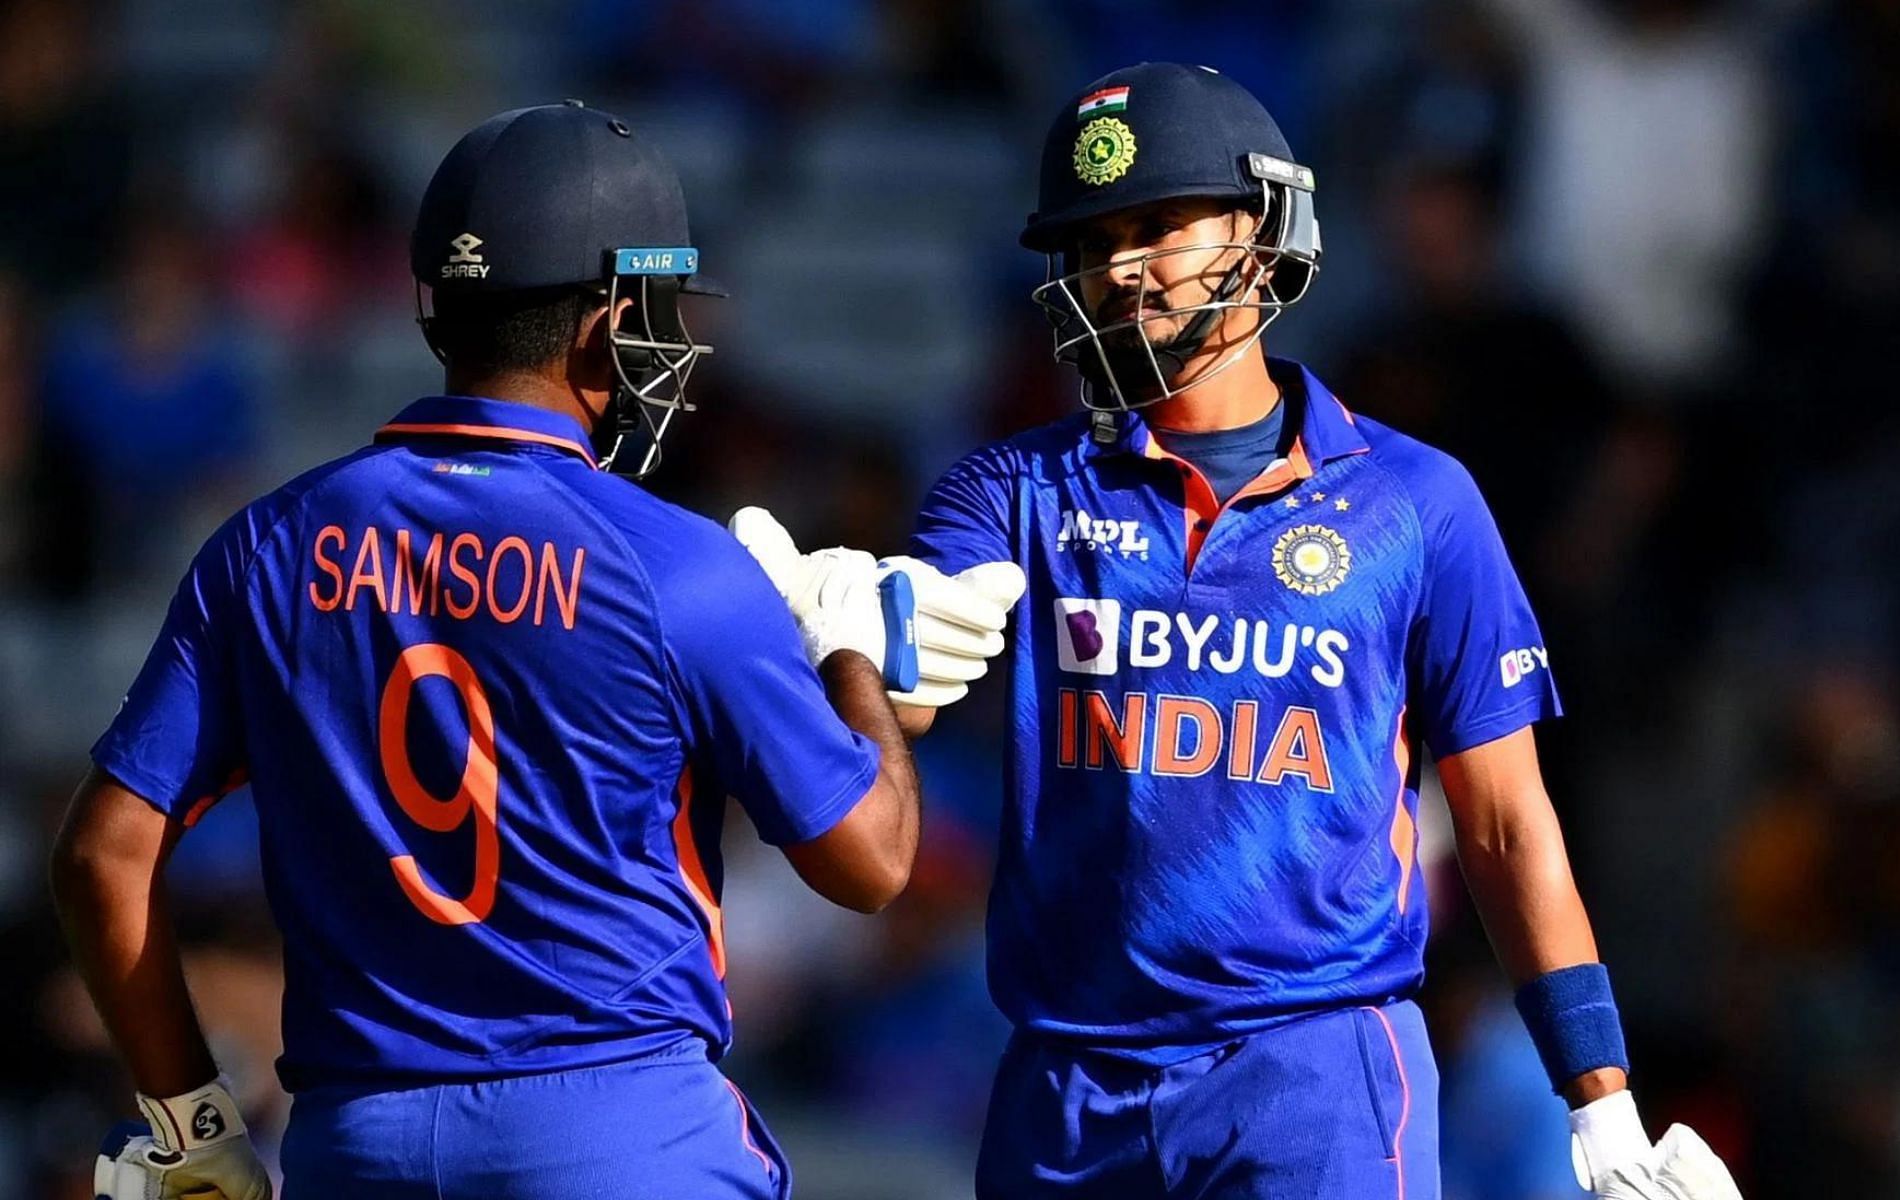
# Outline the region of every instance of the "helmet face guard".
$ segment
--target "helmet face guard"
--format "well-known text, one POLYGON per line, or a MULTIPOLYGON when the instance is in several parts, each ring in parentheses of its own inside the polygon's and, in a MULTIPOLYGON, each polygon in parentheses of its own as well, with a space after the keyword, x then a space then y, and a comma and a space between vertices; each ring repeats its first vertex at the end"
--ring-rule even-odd
MULTIPOLYGON (((622 321, 608 328, 608 347, 615 378, 606 416, 594 435, 601 468, 641 480, 661 463, 661 444, 675 413, 695 410, 686 398, 686 384, 700 356, 713 353, 713 347, 692 339, 679 306, 679 297, 691 275, 697 271, 698 251, 689 247, 668 248, 621 248, 609 252, 609 271, 603 292, 599 284, 582 285, 614 314, 623 298, 633 300, 622 321)), ((436 318, 425 309, 420 281, 416 286, 416 319, 433 354, 446 366, 449 360, 431 330, 436 318)), ((724 294, 704 287, 705 294, 724 294)))
POLYGON ((617 382, 602 432, 609 440, 602 455, 601 468, 642 480, 661 463, 661 443, 676 413, 695 410, 686 397, 686 384, 700 356, 713 353, 713 346, 693 341, 678 304, 684 278, 697 270, 698 253, 690 248, 656 249, 616 249, 607 292, 608 313, 614 313, 623 297, 634 299, 624 321, 609 328, 609 346, 617 382))
POLYGON ((1076 270, 1073 251, 1049 251, 1048 280, 1031 294, 1052 325, 1055 358, 1079 369, 1084 406, 1097 411, 1120 412, 1142 407, 1179 394, 1244 358, 1280 313, 1303 298, 1318 270, 1321 253, 1318 225, 1312 207, 1312 172, 1287 161, 1256 153, 1248 156, 1250 172, 1260 181, 1260 216, 1244 240, 1200 243, 1150 252, 1137 258, 1076 270), (1145 315, 1149 296, 1147 264, 1165 258, 1210 250, 1234 252, 1235 260, 1203 303, 1172 308, 1162 315, 1190 315, 1189 323, 1164 345, 1153 344, 1144 327, 1158 315, 1145 315), (1133 316, 1099 325, 1083 300, 1083 281, 1133 264, 1142 270, 1133 316), (1260 315, 1252 332, 1219 362, 1177 386, 1180 375, 1217 328, 1226 310, 1252 310, 1260 315))

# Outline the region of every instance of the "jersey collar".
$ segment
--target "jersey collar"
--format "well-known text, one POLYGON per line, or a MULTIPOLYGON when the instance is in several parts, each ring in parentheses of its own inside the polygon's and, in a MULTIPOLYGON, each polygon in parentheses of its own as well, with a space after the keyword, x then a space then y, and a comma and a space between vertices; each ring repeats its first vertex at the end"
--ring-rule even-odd
MULTIPOLYGON (((1269 371, 1282 390, 1283 402, 1296 406, 1300 426, 1284 462, 1301 478, 1310 476, 1317 467, 1338 458, 1368 452, 1369 446, 1357 429, 1353 415, 1307 367, 1290 359, 1268 358, 1269 371)), ((1088 437, 1090 450, 1098 454, 1129 454, 1155 458, 1166 457, 1138 412, 1109 418, 1115 425, 1112 439, 1105 444, 1097 439, 1092 426, 1088 437)))
POLYGON ((580 424, 571 417, 527 404, 483 397, 442 395, 421 398, 404 409, 374 435, 377 443, 418 438, 463 438, 546 446, 576 455, 595 468, 599 463, 580 424))

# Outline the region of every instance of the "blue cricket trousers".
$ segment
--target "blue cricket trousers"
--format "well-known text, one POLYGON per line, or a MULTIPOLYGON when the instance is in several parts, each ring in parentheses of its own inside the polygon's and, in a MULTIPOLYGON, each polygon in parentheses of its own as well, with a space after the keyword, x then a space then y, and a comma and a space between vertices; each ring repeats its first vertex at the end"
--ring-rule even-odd
POLYGON ((474 1083, 452 1083, 398 1090, 328 1087, 297 1093, 282 1152, 287 1200, 581 1200, 786 1200, 792 1175, 778 1146, 749 1102, 702 1054, 641 1059, 605 1066, 474 1083))
POLYGON ((993 1090, 976 1179, 977 1200, 1438 1200, 1438 1077, 1420 1012, 1409 1000, 1378 1008, 1344 1009, 1302 1017, 1180 1063, 1158 1068, 1017 1033, 1005 1051, 993 1090))

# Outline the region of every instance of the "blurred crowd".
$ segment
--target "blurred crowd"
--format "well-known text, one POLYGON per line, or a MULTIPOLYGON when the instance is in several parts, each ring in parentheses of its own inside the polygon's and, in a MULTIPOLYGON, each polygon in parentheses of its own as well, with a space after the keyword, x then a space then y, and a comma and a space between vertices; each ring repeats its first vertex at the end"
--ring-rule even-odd
MULTIPOLYGON (((1027 294, 1045 265, 1016 246, 1043 128, 1083 83, 1129 61, 1170 59, 1215 65, 1260 94, 1316 177, 1327 258, 1309 299, 1271 331, 1273 352, 1307 360, 1349 404, 1459 455, 1484 488, 1541 615, 1570 717, 1539 732, 1550 781, 1630 1028, 1638 1092, 1655 1124, 1688 1119, 1731 1161, 1749 1197, 1900 1197, 1900 422, 1883 371, 1900 329, 1900 4, 1889 0, 264 0, 0 0, 0 979, 0 1197, 88 1197, 91 1150, 130 1094, 61 950, 44 885, 44 852, 63 803, 146 648, 190 551, 238 503, 354 445, 440 375, 413 326, 407 226, 428 173, 459 132, 495 110, 577 96, 634 120, 680 168, 707 269, 735 292, 688 315, 718 352, 693 378, 700 411, 678 425, 655 489, 721 520, 743 502, 770 505, 805 542, 898 550, 920 492, 963 448, 1066 412, 1077 402, 1027 294)), ((875 920, 827 908, 735 819, 728 833, 726 894, 738 1043, 729 1065, 781 1134, 811 1200, 924 1200, 965 1195, 1002 1025, 983 986, 982 915, 1001 788, 999 687, 984 685, 919 746, 929 803, 924 853, 909 895, 875 920)), ((1443 1062, 1446 1200, 1574 1200, 1563 1123, 1461 891, 1440 818, 1426 822, 1436 923, 1426 1000, 1443 1062)), ((171 876, 202 1013, 266 1143, 288 1108, 271 1072, 281 980, 242 792, 187 837, 171 876)))

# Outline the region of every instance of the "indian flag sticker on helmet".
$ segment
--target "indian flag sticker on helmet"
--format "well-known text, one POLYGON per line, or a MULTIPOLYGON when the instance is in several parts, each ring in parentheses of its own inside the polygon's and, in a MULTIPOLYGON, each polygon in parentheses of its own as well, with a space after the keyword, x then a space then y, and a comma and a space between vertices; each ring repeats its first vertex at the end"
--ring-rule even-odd
POLYGON ((1110 183, 1124 175, 1135 160, 1137 148, 1134 132, 1121 120, 1111 117, 1104 117, 1090 121, 1078 134, 1073 153, 1074 168, 1079 179, 1088 184, 1099 186, 1110 183))
POLYGON ((1077 119, 1082 120, 1094 115, 1103 115, 1124 110, 1127 106, 1130 90, 1127 85, 1102 89, 1086 96, 1078 103, 1077 119))

